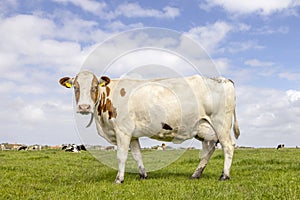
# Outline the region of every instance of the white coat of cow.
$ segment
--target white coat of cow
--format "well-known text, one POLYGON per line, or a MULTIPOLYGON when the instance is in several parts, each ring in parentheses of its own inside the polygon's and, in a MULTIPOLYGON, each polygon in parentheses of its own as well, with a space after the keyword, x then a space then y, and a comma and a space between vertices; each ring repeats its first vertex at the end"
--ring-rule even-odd
POLYGON ((235 95, 233 82, 224 78, 206 78, 197 75, 183 78, 175 78, 144 80, 120 79, 109 80, 110 78, 103 76, 98 79, 94 74, 88 71, 82 71, 74 78, 64 77, 59 80, 60 84, 68 88, 74 87, 77 112, 81 114, 91 114, 95 122, 99 134, 111 143, 117 145, 118 173, 114 183, 122 183, 124 179, 125 165, 127 158, 129 147, 138 165, 141 179, 147 178, 147 174, 143 163, 139 140, 138 138, 144 136, 164 141, 172 141, 176 143, 180 143, 191 138, 195 138, 202 141, 202 157, 199 164, 191 178, 200 178, 202 173, 215 149, 215 143, 220 142, 222 146, 224 154, 224 168, 221 176, 218 180, 226 180, 230 178, 229 174, 233 156, 235 143, 231 136, 232 120, 234 117, 234 124, 233 128, 236 139, 240 135, 235 112, 235 95))

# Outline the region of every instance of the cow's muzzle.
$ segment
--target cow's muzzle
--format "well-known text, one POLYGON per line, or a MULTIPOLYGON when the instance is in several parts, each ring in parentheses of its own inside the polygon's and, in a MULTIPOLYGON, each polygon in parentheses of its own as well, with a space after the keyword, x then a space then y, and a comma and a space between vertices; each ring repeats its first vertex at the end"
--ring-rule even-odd
POLYGON ((82 104, 78 105, 78 107, 77 112, 81 114, 88 114, 92 113, 92 110, 90 105, 88 104, 82 104))

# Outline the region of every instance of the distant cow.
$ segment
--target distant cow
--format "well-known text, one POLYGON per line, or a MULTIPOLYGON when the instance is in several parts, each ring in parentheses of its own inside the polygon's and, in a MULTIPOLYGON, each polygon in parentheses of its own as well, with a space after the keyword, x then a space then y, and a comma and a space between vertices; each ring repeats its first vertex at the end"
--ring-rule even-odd
POLYGON ((24 145, 25 146, 20 146, 18 149, 18 151, 23 150, 27 150, 28 147, 24 145))
POLYGON ((74 144, 72 145, 67 146, 67 148, 65 148, 65 151, 68 152, 74 152, 78 153, 79 151, 77 147, 78 146, 74 144))
POLYGON ((163 141, 172 141, 175 143, 181 143, 188 139, 195 138, 203 142, 202 158, 199 164, 191 178, 200 178, 202 173, 215 149, 215 143, 219 141, 222 146, 224 154, 224 166, 222 174, 219 180, 226 180, 230 178, 229 174, 233 156, 235 143, 231 135, 231 128, 233 127, 235 137, 238 138, 240 134, 237 122, 235 107, 235 91, 233 82, 225 78, 210 78, 202 77, 197 75, 188 77, 180 78, 153 79, 149 80, 119 79, 111 80, 109 77, 103 76, 98 79, 93 73, 86 71, 82 71, 73 78, 65 77, 59 80, 60 84, 67 88, 74 88, 77 113, 85 115, 91 114, 91 120, 87 127, 91 124, 94 118, 99 134, 112 144, 117 145, 118 173, 114 183, 122 183, 124 180, 125 164, 127 159, 129 148, 138 165, 140 176, 143 180, 148 177, 142 160, 139 138, 144 136, 163 141))
POLYGON ((277 150, 281 148, 284 148, 284 144, 280 144, 277 146, 277 150))
POLYGON ((67 152, 80 152, 81 150, 86 151, 86 147, 83 145, 78 145, 72 144, 72 145, 70 144, 68 145, 64 145, 62 148, 62 150, 65 150, 67 152))
POLYGON ((77 149, 80 151, 86 151, 86 147, 83 145, 77 145, 77 149))
POLYGON ((62 150, 67 150, 65 149, 69 146, 67 145, 63 145, 62 148, 62 150))

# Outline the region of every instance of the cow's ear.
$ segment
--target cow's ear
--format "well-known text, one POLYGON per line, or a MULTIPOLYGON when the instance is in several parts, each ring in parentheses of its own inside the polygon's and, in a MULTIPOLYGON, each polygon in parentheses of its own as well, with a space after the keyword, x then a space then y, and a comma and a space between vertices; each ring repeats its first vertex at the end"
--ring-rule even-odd
POLYGON ((59 83, 63 86, 67 88, 71 88, 73 84, 73 80, 75 80, 73 78, 65 77, 63 79, 62 77, 59 81, 59 83))
POLYGON ((110 78, 106 76, 102 76, 99 81, 99 85, 102 87, 103 87, 109 84, 110 82, 110 78))

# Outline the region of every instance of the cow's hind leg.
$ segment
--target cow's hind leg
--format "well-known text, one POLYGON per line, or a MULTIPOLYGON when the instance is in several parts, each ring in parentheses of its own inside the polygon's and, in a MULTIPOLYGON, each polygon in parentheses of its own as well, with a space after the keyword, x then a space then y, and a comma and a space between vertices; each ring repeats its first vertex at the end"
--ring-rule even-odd
POLYGON ((212 141, 202 141, 202 157, 200 162, 198 166, 195 171, 191 177, 191 179, 201 178, 202 173, 206 166, 211 156, 214 152, 215 150, 215 146, 216 142, 212 141))
POLYGON ((230 179, 230 170, 232 162, 234 151, 235 144, 231 142, 231 137, 228 141, 224 141, 220 142, 222 146, 224 154, 224 168, 222 174, 219 179, 221 181, 230 179))
POLYGON ((232 118, 232 113, 224 113, 224 115, 220 115, 218 119, 215 119, 214 128, 218 136, 219 141, 222 146, 223 151, 224 155, 224 166, 222 174, 218 180, 222 181, 230 179, 230 170, 232 162, 234 149, 235 145, 235 142, 231 136, 232 118))
MULTIPOLYGON (((224 155, 224 166, 222 174, 219 179, 221 181, 230 179, 230 170, 232 162, 234 151, 235 143, 231 136, 230 130, 231 126, 230 120, 226 120, 230 122, 226 123, 224 123, 224 128, 220 127, 216 127, 216 131, 218 134, 219 141, 222 146, 223 151, 224 155)), ((218 123, 221 124, 223 123, 218 123)))
POLYGON ((134 159, 137 163, 138 164, 140 177, 141 179, 145 179, 147 178, 147 174, 142 160, 142 156, 141 151, 140 144, 138 139, 132 139, 130 145, 131 152, 134 159))

